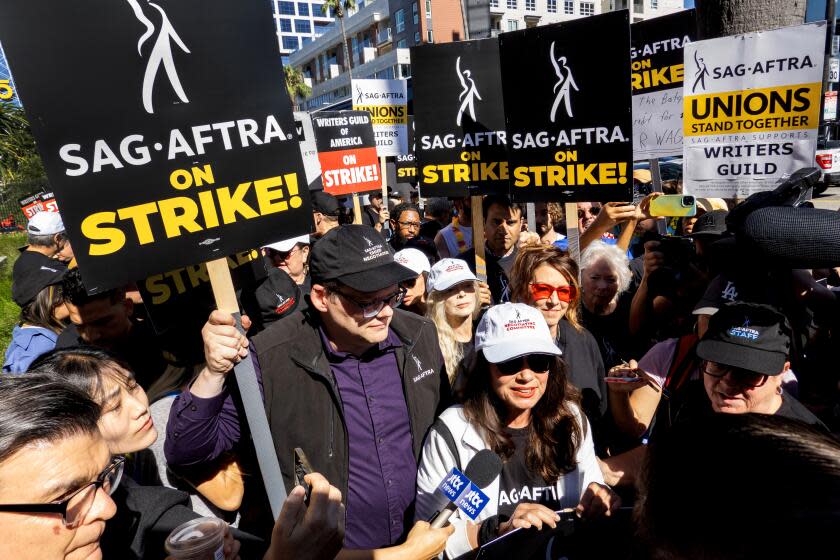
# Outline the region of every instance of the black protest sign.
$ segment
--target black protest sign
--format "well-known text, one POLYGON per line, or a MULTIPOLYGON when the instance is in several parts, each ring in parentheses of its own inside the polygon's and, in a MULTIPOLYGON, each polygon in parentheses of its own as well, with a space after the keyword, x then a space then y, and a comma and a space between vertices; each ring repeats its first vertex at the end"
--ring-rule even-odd
POLYGON ((697 39, 695 10, 686 10, 680 12, 635 23, 631 27, 631 66, 634 160, 682 155, 683 143, 683 85, 684 75, 683 52, 684 46, 697 39))
POLYGON ((414 141, 415 141, 414 128, 414 117, 409 115, 407 127, 408 133, 407 153, 397 155, 395 159, 395 163, 397 182, 402 183, 418 184, 417 172, 414 141))
POLYGON ((309 231, 311 219, 307 189, 269 7, 264 0, 244 0, 233 3, 223 0, 82 0, 49 4, 49 17, 44 17, 44 3, 27 0, 5 0, 0 7, 0 34, 43 159, 88 290, 95 292, 155 274, 249 249, 274 239, 309 231))
POLYGON ((411 48, 414 100, 415 130, 415 153, 420 181, 424 196, 439 196, 458 197, 472 194, 505 193, 508 189, 508 166, 505 145, 505 126, 499 66, 499 47, 496 39, 481 40, 441 44, 432 44, 411 48))
POLYGON ((380 168, 370 113, 366 111, 340 111, 338 112, 320 112, 312 116, 312 121, 321 168, 324 191, 335 196, 368 191, 381 188, 382 182, 380 168))
POLYGON ((619 201, 632 199, 632 160, 629 15, 626 10, 500 35, 500 51, 507 130, 511 193, 517 200, 588 201, 619 201))

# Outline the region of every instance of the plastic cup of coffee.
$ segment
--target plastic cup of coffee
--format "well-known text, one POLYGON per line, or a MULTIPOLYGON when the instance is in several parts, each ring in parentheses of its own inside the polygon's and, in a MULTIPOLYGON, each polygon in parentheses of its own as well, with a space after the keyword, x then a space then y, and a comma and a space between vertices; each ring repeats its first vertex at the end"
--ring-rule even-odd
POLYGON ((211 517, 204 517, 191 520, 175 528, 166 539, 165 548, 168 554, 176 560, 224 560, 224 536, 227 524, 220 519, 211 517))

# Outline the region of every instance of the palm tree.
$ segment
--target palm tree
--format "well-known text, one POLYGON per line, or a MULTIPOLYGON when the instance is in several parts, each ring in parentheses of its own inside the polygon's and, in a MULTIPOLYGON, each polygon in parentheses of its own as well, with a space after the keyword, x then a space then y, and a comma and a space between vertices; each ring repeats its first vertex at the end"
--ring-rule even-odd
POLYGON ((352 67, 349 55, 349 51, 347 45, 347 41, 344 22, 345 10, 352 10, 356 9, 356 4, 355 0, 325 0, 322 6, 322 13, 326 15, 331 8, 339 22, 341 31, 344 56, 347 67, 349 78, 352 82, 352 67))
POLYGON ((284 68, 284 74, 286 87, 293 104, 296 104, 296 100, 299 98, 304 99, 311 95, 311 88, 305 83, 303 75, 301 71, 292 67, 287 64, 284 68))
POLYGON ((9 103, 0 102, 0 182, 4 183, 34 176, 43 175, 43 169, 27 119, 22 109, 9 103))

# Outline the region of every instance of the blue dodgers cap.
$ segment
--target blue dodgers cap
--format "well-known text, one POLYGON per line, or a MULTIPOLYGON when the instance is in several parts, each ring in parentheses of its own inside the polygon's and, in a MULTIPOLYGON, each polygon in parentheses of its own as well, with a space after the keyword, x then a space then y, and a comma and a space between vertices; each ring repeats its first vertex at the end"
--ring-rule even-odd
POLYGON ((417 277, 416 273, 395 261, 392 249, 379 232, 367 225, 344 225, 329 231, 312 247, 310 259, 310 274, 314 283, 322 283, 328 281, 336 281, 361 292, 375 292, 417 277))
POLYGON ((740 302, 732 302, 721 306, 717 313, 711 316, 707 332, 698 345, 696 353, 702 359, 767 375, 778 375, 782 373, 790 351, 791 340, 790 336, 791 330, 786 318, 774 308, 768 305, 740 302))

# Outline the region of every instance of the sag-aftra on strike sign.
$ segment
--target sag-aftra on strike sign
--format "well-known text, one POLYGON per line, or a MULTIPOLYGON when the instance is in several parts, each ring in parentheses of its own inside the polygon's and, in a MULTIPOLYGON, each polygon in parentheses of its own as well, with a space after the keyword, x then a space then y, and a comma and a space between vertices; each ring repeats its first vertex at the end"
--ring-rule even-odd
POLYGON ((88 290, 95 292, 154 274, 225 256, 308 231, 310 219, 308 192, 276 44, 270 6, 262 0, 155 0, 84 0, 50 3, 48 18, 44 16, 44 3, 27 0, 4 0, 0 6, 0 34, 88 290))

